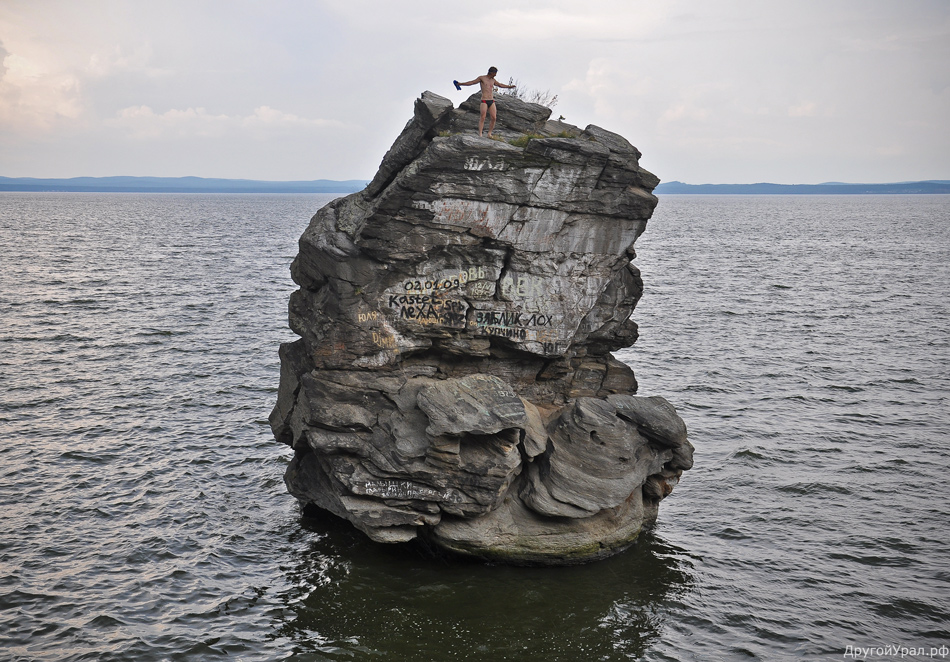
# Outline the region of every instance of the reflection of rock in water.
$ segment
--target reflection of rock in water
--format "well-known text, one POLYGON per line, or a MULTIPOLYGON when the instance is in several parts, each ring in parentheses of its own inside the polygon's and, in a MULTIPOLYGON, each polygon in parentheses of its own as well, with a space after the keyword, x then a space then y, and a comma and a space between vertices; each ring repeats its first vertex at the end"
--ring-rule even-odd
POLYGON ((407 660, 593 660, 640 659, 647 648, 660 636, 666 604, 689 589, 693 582, 691 564, 685 553, 646 533, 626 554, 595 564, 553 571, 545 568, 511 568, 453 561, 435 562, 406 548, 359 544, 354 533, 325 522, 304 519, 306 527, 319 533, 286 573, 291 587, 281 598, 286 606, 274 628, 278 635, 293 641, 295 651, 325 653, 328 659, 373 659, 375 653, 384 659, 407 660))
POLYGON ((522 147, 473 135, 479 104, 473 97, 456 110, 448 100, 427 92, 416 102, 414 116, 385 157, 376 176, 364 191, 334 201, 317 212, 303 235, 291 273, 301 288, 290 297, 290 324, 301 340, 281 346, 280 396, 271 418, 274 435, 297 451, 285 477, 289 490, 303 503, 341 516, 378 542, 402 542, 421 536, 439 548, 487 559, 518 563, 575 563, 607 556, 630 545, 693 460, 684 423, 665 399, 636 397, 633 371, 610 354, 633 343, 638 329, 629 317, 642 291, 641 278, 629 260, 657 200, 650 192, 659 180, 638 166, 639 152, 621 137, 590 125, 586 130, 547 120, 548 109, 513 99, 500 100, 498 134, 508 139, 529 132, 540 135, 522 147))

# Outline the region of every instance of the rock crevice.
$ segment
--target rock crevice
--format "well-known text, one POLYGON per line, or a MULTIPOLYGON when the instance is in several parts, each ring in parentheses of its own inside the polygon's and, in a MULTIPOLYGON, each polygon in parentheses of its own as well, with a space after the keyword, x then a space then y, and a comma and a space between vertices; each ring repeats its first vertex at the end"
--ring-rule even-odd
POLYGON ((693 461, 684 423, 665 399, 637 397, 634 371, 609 353, 634 343, 638 326, 629 318, 644 288, 638 270, 631 263, 634 245, 657 203, 652 191, 659 179, 639 166, 640 153, 622 137, 592 125, 582 129, 550 120, 548 108, 501 97, 495 140, 477 137, 478 99, 474 95, 456 109, 449 100, 426 91, 415 103, 414 113, 365 191, 335 200, 318 211, 303 234, 290 272, 299 287, 289 301, 290 327, 301 339, 280 347, 281 373, 278 400, 270 419, 276 438, 296 449, 284 481, 300 503, 346 518, 375 541, 400 542, 420 537, 445 550, 491 560, 519 563, 578 563, 625 549, 656 518, 657 506, 693 461))

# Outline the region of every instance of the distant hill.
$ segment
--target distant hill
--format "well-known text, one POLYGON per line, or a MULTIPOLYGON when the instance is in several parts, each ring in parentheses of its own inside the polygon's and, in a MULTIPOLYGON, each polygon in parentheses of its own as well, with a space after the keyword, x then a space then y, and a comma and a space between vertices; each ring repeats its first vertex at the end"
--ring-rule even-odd
POLYGON ((0 191, 116 192, 210 193, 349 193, 361 190, 367 185, 367 180, 264 181, 256 180, 203 178, 197 177, 142 177, 118 176, 114 177, 80 177, 65 179, 14 178, 0 177, 0 191))
POLYGON ((678 181, 664 182, 657 186, 653 193, 660 194, 790 194, 794 195, 813 194, 950 194, 950 180, 932 180, 926 181, 879 184, 854 184, 833 182, 814 185, 797 184, 789 185, 767 183, 745 184, 702 184, 698 185, 686 184, 678 181))

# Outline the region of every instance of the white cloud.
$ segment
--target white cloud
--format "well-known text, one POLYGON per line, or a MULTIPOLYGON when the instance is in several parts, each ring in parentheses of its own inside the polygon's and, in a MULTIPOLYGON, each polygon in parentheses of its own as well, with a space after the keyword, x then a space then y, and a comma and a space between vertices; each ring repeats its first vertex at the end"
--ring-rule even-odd
POLYGON ((258 126, 265 127, 316 128, 333 127, 340 128, 346 126, 342 121, 313 118, 303 118, 291 113, 287 113, 267 106, 260 106, 254 110, 250 116, 240 118, 241 126, 252 127, 258 126))
POLYGON ((247 116, 209 113, 205 108, 170 109, 158 114, 150 106, 142 105, 124 108, 117 112, 115 117, 106 121, 105 125, 122 129, 131 137, 138 140, 159 140, 190 137, 215 138, 242 132, 245 136, 248 130, 263 132, 285 129, 298 131, 327 128, 343 128, 345 124, 336 120, 313 119, 304 118, 266 106, 260 106, 247 116))
POLYGON ((134 45, 130 50, 117 43, 107 47, 98 47, 95 53, 90 54, 82 72, 93 78, 104 78, 124 73, 137 73, 149 77, 169 76, 174 74, 174 70, 152 66, 153 50, 151 44, 146 42, 134 45))
POLYGON ((167 138, 223 136, 232 120, 226 115, 216 115, 208 113, 204 108, 171 109, 163 113, 156 113, 148 106, 143 105, 124 108, 119 111, 114 119, 106 120, 105 125, 122 128, 133 138, 141 140, 159 140, 167 138))
POLYGON ((804 101, 788 108, 788 115, 791 117, 812 117, 818 115, 818 105, 812 101, 804 101))
POLYGON ((649 36, 670 18, 669 4, 641 2, 586 3, 560 3, 554 7, 538 7, 534 5, 523 8, 512 7, 490 10, 477 21, 470 24, 474 33, 491 34, 495 38, 553 42, 562 42, 566 40, 629 41, 649 36))
POLYGON ((615 89, 619 82, 617 78, 618 74, 626 78, 623 72, 618 71, 610 60, 603 58, 594 58, 589 64, 583 78, 572 79, 563 86, 563 90, 591 100, 597 114, 607 117, 615 116, 617 112, 615 105, 617 95, 615 89))
POLYGON ((74 120, 82 114, 84 107, 81 92, 81 83, 78 77, 68 72, 49 69, 43 62, 17 54, 6 54, 3 60, 3 71, 0 80, 0 123, 9 130, 33 133, 47 130, 62 120, 74 120))
POLYGON ((681 100, 666 109, 660 117, 658 123, 660 127, 665 127, 669 125, 684 122, 694 123, 707 121, 711 111, 697 104, 694 100, 681 100))

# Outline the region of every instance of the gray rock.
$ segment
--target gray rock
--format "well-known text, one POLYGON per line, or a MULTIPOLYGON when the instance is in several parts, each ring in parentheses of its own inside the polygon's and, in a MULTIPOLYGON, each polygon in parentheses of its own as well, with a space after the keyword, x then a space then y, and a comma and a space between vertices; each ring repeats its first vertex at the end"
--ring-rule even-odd
POLYGON ((639 166, 640 153, 623 137, 592 125, 584 129, 549 120, 549 109, 505 96, 498 100, 497 140, 477 136, 479 101, 474 95, 456 109, 449 100, 427 91, 416 101, 413 115, 364 191, 335 200, 318 211, 301 237, 291 273, 300 288, 290 297, 289 326, 301 339, 281 346, 281 380, 270 422, 276 438, 296 449, 284 481, 297 500, 347 519, 377 542, 401 542, 420 536, 448 551, 496 561, 551 564, 575 563, 602 557, 626 548, 656 517, 658 504, 693 464, 685 425, 665 399, 637 397, 634 371, 609 353, 635 342, 638 327, 630 318, 644 286, 630 259, 655 205, 656 177, 639 166))
POLYGON ((421 534, 433 544, 457 554, 494 562, 501 562, 519 565, 573 565, 604 558, 624 550, 633 544, 646 522, 644 504, 640 491, 636 490, 618 507, 603 510, 588 518, 549 518, 534 512, 513 496, 506 498, 500 506, 486 515, 465 519, 450 517, 444 518, 437 527, 424 527, 421 534))
POLYGON ((603 510, 617 507, 644 484, 648 476, 659 472, 672 458, 672 452, 653 447, 629 424, 619 417, 615 408, 605 399, 579 398, 563 409, 561 415, 550 432, 551 449, 530 467, 520 497, 528 507, 541 514, 553 517, 589 517, 603 510))
POLYGON ((501 379, 488 375, 476 374, 457 379, 447 379, 440 383, 421 389, 418 396, 418 404, 431 421, 425 432, 434 437, 442 435, 457 435, 468 433, 484 435, 496 433, 506 429, 524 428, 526 417, 524 405, 519 397, 501 379))
POLYGON ((641 434, 662 447, 675 448, 679 447, 686 443, 687 430, 685 424, 677 414, 674 407, 662 397, 656 396, 644 398, 627 395, 610 395, 607 399, 616 409, 618 416, 636 425, 641 434))

